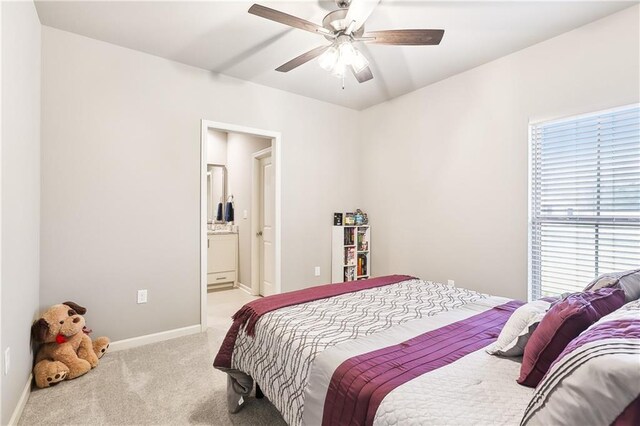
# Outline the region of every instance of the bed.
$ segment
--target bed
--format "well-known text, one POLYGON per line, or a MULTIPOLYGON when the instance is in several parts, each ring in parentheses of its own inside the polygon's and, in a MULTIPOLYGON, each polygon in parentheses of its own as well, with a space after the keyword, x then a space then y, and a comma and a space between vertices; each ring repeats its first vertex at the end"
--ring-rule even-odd
POLYGON ((488 355, 484 349, 496 339, 503 325, 521 302, 407 276, 389 276, 370 280, 317 287, 261 300, 263 306, 245 307, 234 316, 234 323, 214 363, 215 367, 228 373, 228 402, 231 413, 240 410, 252 389, 254 380, 290 425, 351 424, 383 425, 406 424, 476 424, 518 424, 534 390, 515 383, 520 365, 517 361, 488 355))

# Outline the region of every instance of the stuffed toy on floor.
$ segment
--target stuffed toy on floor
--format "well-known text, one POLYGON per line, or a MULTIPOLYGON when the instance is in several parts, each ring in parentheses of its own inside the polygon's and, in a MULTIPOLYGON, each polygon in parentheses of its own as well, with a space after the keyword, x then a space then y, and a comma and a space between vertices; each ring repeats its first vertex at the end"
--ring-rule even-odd
POLYGON ((109 346, 110 340, 104 336, 93 341, 89 336, 90 330, 85 327, 85 318, 81 316, 86 313, 86 309, 73 302, 64 302, 48 309, 32 326, 31 332, 33 340, 40 345, 37 351, 33 372, 36 384, 40 389, 53 386, 66 379, 72 379, 83 375, 98 365, 99 360, 104 354, 109 346))

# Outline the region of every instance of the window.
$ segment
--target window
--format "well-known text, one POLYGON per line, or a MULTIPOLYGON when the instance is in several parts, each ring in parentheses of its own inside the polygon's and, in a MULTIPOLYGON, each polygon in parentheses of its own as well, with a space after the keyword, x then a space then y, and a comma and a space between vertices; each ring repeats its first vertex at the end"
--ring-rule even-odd
POLYGON ((534 299, 545 296, 580 291, 595 277, 607 272, 627 270, 640 267, 640 105, 633 106, 555 121, 539 123, 530 126, 531 157, 530 262, 530 297, 534 299))

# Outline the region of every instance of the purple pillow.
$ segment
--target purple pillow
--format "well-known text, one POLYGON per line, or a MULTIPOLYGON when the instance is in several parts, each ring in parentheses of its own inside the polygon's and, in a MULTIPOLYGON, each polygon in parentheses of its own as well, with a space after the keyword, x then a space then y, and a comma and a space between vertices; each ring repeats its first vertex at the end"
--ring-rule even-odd
POLYGON ((590 326, 604 316, 623 306, 625 299, 624 293, 621 289, 613 288, 603 288, 593 292, 576 293, 569 296, 551 307, 531 336, 525 348, 518 383, 525 386, 536 387, 554 361, 571 341, 590 326))

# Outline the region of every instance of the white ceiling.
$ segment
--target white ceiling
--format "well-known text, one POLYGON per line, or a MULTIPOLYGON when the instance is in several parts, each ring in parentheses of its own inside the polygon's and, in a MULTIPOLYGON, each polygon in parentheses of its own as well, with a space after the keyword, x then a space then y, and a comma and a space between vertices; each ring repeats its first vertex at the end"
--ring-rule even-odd
MULTIPOLYGON (((340 81, 320 68, 314 60, 286 74, 273 69, 304 52, 327 42, 323 37, 250 15, 247 11, 252 2, 237 1, 183 2, 72 2, 35 2, 42 24, 145 52, 201 68, 355 109, 363 109, 524 48, 636 4, 628 1, 506 2, 471 1, 467 2, 439 1, 435 2, 383 0, 367 21, 366 28, 371 30, 409 28, 444 28, 446 33, 440 46, 394 46, 374 45, 364 46, 363 51, 372 62, 373 80, 359 85, 351 74, 346 79, 346 87, 342 91, 340 81)), ((319 23, 327 12, 336 8, 333 2, 304 1, 284 2, 258 0, 261 4, 319 23)))

